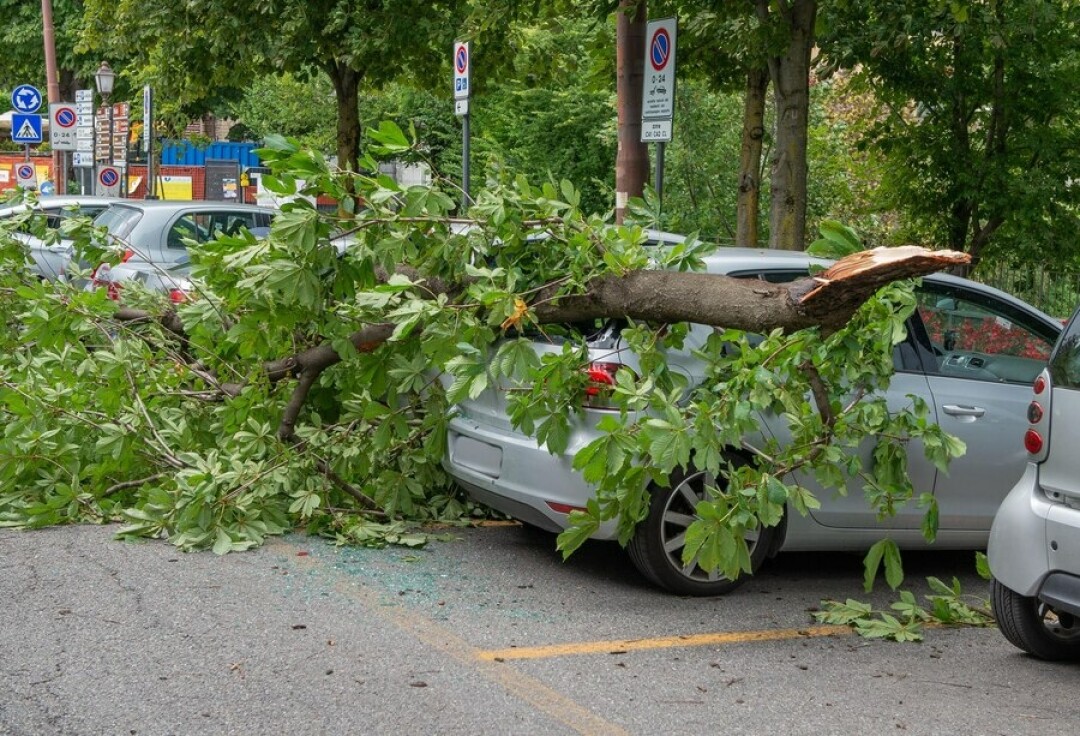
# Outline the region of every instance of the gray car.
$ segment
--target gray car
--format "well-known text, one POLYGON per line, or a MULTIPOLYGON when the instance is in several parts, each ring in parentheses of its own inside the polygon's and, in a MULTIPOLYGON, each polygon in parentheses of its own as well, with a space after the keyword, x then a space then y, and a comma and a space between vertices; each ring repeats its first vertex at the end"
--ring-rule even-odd
POLYGON ((139 281, 152 290, 173 293, 184 290, 188 284, 186 278, 189 268, 188 248, 216 238, 219 234, 234 235, 245 229, 257 235, 266 235, 275 209, 236 203, 201 201, 145 201, 129 200, 117 204, 101 214, 94 222, 95 226, 104 227, 112 244, 125 249, 118 265, 101 264, 93 271, 92 286, 108 288, 111 296, 118 297, 122 283, 129 281, 139 281))
MULTIPOLYGON (((1062 323, 1007 294, 968 280, 941 274, 924 278, 918 290, 918 308, 909 323, 908 339, 894 351, 895 372, 887 398, 891 407, 905 406, 908 393, 925 398, 938 424, 967 443, 967 454, 953 461, 947 475, 914 451, 908 467, 916 489, 933 491, 939 506, 940 529, 935 548, 983 549, 997 508, 1024 468, 1027 456, 1018 440, 1026 430, 1025 415, 1033 379, 1043 370, 1062 323)), ((573 454, 600 435, 596 427, 605 409, 584 407, 573 427, 567 452, 556 456, 511 425, 504 386, 495 386, 455 407, 449 428, 444 467, 473 498, 526 523, 556 532, 566 528, 568 513, 584 507, 594 491, 572 467, 573 454)), ((779 527, 762 529, 748 540, 754 566, 782 550, 865 550, 886 533, 903 548, 925 548, 921 510, 910 505, 882 524, 859 491, 842 496, 821 490, 810 477, 796 476, 795 481, 820 494, 821 506, 807 516, 791 513, 779 527)), ((684 533, 705 493, 705 477, 698 472, 673 478, 669 488, 654 488, 649 515, 638 527, 629 547, 631 560, 647 579, 677 594, 714 595, 729 591, 737 582, 681 562, 684 533)), ((779 282, 805 276, 813 259, 799 252, 725 248, 707 258, 708 272, 779 282)), ((614 319, 587 338, 594 370, 612 372, 621 364, 635 370, 638 358, 619 336, 623 324, 614 319)), ((691 353, 704 344, 712 328, 694 324, 682 350, 668 353, 669 364, 696 383, 704 378, 704 366, 691 353)), ((537 337, 532 344, 538 353, 561 351, 560 346, 537 337)), ((761 417, 762 432, 783 432, 775 417, 761 417)), ((602 526, 593 538, 615 539, 615 523, 602 526)))
POLYGON ((1080 660, 1080 453, 1076 452, 1080 442, 1080 310, 1061 336, 1047 369, 1036 380, 1028 395, 1027 432, 1013 441, 1028 450, 1030 462, 997 513, 990 535, 988 557, 992 576, 992 602, 1000 630, 1016 646, 1040 658, 1051 660, 1080 660))
MULTIPOLYGON (((71 242, 60 237, 58 233, 55 241, 43 239, 34 234, 28 222, 12 235, 24 244, 32 261, 31 271, 47 281, 63 278, 73 255, 71 242)), ((122 200, 116 198, 73 195, 42 197, 33 209, 45 218, 44 226, 50 230, 59 231, 65 219, 78 216, 94 218, 114 203, 122 200)), ((27 212, 29 207, 25 204, 0 208, 0 220, 12 218, 27 212)))

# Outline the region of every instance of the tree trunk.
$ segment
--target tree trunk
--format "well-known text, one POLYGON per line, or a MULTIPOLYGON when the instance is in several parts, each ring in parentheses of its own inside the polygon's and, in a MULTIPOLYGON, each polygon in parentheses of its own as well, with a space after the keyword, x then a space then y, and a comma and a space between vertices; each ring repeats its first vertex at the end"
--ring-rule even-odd
POLYGON ((757 247, 759 239, 760 193, 760 179, 764 126, 765 97, 770 74, 766 68, 756 68, 748 71, 745 93, 743 125, 738 188, 736 246, 757 247))
POLYGON ((644 77, 644 53, 646 22, 646 0, 620 0, 617 16, 617 117, 618 145, 615 189, 616 193, 615 212, 616 222, 621 224, 624 220, 628 198, 642 196, 649 161, 647 146, 641 142, 641 118, 644 77))
POLYGON ((358 107, 359 103, 359 86, 363 76, 362 72, 350 68, 342 62, 336 60, 327 64, 326 68, 335 89, 337 104, 337 133, 336 146, 338 158, 338 165, 342 170, 358 171, 360 128, 358 107))
MULTIPOLYGON (((805 246, 807 187, 807 142, 809 95, 809 73, 817 6, 816 0, 773 0, 777 8, 771 22, 780 22, 787 34, 787 47, 781 55, 770 57, 769 66, 776 109, 776 137, 771 176, 770 248, 802 250, 805 246)), ((770 22, 770 0, 756 0, 757 14, 764 24, 770 22)))

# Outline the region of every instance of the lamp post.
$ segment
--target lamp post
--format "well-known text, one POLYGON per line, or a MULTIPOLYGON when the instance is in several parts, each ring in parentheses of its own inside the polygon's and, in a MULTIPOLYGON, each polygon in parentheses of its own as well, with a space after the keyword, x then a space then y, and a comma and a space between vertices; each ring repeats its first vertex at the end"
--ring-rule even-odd
POLYGON ((98 91, 108 109, 108 164, 112 167, 114 158, 113 145, 113 128, 114 124, 113 109, 110 103, 110 98, 114 88, 115 74, 108 64, 103 61, 95 74, 95 83, 98 91))

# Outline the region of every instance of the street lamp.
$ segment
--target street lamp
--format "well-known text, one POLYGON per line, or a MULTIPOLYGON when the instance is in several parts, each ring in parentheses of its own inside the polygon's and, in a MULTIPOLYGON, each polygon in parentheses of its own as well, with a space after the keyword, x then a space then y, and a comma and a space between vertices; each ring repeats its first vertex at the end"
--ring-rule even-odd
POLYGON ((107 62, 103 61, 95 74, 95 83, 98 91, 108 109, 108 165, 113 166, 113 128, 114 124, 113 109, 109 101, 114 88, 115 74, 107 62))

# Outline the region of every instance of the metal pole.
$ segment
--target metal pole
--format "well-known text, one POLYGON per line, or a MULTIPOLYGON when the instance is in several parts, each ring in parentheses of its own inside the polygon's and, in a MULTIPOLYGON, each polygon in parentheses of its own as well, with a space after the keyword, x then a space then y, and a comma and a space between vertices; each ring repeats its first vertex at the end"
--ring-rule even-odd
MULTIPOLYGON (((46 65, 47 87, 47 96, 49 104, 61 102, 58 79, 53 13, 51 0, 41 0, 43 27, 44 50, 46 65)), ((66 165, 61 152, 53 150, 52 154, 53 176, 56 194, 61 195, 66 193, 66 165)))
POLYGON ((657 143, 655 167, 655 189, 658 199, 662 203, 665 144, 663 141, 657 143))
POLYGON ((470 116, 471 114, 467 113, 462 116, 463 120, 463 150, 462 167, 463 171, 462 178, 463 199, 462 204, 462 210, 466 210, 471 203, 470 190, 470 116))
POLYGON ((144 89, 144 138, 147 150, 147 187, 145 199, 150 200, 157 199, 156 186, 156 162, 154 156, 154 137, 153 94, 152 89, 148 84, 144 89))

